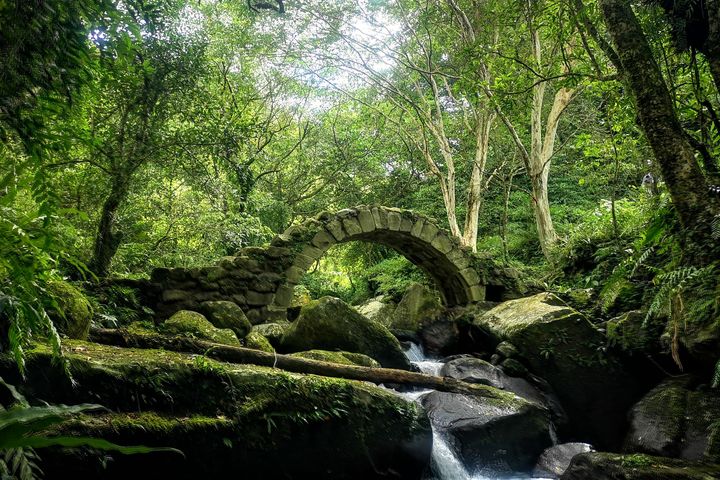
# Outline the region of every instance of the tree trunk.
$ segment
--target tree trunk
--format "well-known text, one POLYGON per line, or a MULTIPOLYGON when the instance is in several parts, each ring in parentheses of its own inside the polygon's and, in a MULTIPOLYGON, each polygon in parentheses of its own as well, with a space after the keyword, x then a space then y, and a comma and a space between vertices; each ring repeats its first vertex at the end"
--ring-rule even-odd
POLYGON ((121 233, 115 231, 116 215, 122 203, 126 199, 128 192, 128 181, 123 175, 115 175, 113 179, 110 193, 103 205, 102 210, 94 245, 94 249, 92 258, 89 263, 89 269, 98 277, 103 278, 108 275, 112 260, 120 245, 122 237, 121 233))
POLYGON ((484 186, 483 183, 484 172, 487 160, 489 145, 490 130, 492 126, 495 116, 490 110, 484 110, 478 114, 476 129, 476 138, 475 153, 469 186, 468 186, 467 209, 462 240, 462 244, 470 247, 473 252, 477 252, 477 243, 479 220, 479 216, 482 204, 484 186))
POLYGON ((712 217, 710 201, 707 194, 707 186, 700 168, 694 156, 693 150, 685 136, 673 106, 672 99, 641 27, 629 3, 624 0, 599 0, 606 25, 620 58, 623 77, 636 100, 636 106, 643 130, 658 162, 680 221, 685 230, 685 239, 690 242, 687 254, 698 259, 707 256, 708 252, 702 253, 712 243, 710 228, 712 217))
POLYGON ((363 381, 379 384, 394 384, 436 389, 441 391, 488 397, 497 396, 488 386, 467 383, 450 377, 440 377, 397 369, 377 368, 338 364, 278 354, 274 354, 252 349, 225 345, 184 337, 168 337, 161 335, 135 335, 123 330, 92 328, 90 334, 90 340, 97 343, 130 348, 162 349, 172 351, 203 355, 225 362, 272 367, 292 372, 363 381))
POLYGON ((708 16, 709 33, 703 53, 708 62, 718 95, 720 92, 720 0, 706 0, 708 16))

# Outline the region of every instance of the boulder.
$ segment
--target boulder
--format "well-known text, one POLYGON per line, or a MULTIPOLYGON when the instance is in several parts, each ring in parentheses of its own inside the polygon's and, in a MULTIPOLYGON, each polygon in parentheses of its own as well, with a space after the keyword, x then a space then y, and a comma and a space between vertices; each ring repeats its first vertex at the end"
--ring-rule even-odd
POLYGON ((537 405, 550 410, 556 423, 565 421, 565 413, 556 398, 550 398, 526 379, 509 376, 502 369, 483 360, 472 357, 463 357, 453 359, 445 363, 439 372, 440 376, 447 376, 471 383, 477 383, 490 386, 513 393, 522 398, 537 405))
POLYGON ((453 438, 460 457, 468 470, 475 473, 490 473, 497 474, 530 470, 543 450, 552 444, 548 415, 545 409, 524 400, 512 394, 498 391, 497 398, 481 397, 473 397, 457 394, 434 391, 422 397, 421 401, 435 427, 446 432, 453 438))
POLYGON ((93 315, 93 310, 91 305, 86 296, 77 288, 66 281, 57 280, 47 283, 47 289, 57 305, 57 308, 51 308, 48 313, 53 323, 58 331, 70 338, 77 339, 86 339, 89 333, 90 326, 93 315))
POLYGON ((691 380, 687 377, 667 379, 652 390, 633 407, 630 413, 630 428, 627 435, 624 450, 628 452, 683 458, 689 460, 705 460, 720 462, 720 426, 717 421, 720 417, 720 392, 696 390, 691 388, 691 380))
POLYGON ((683 460, 637 454, 631 455, 595 452, 577 454, 572 460, 569 467, 561 477, 561 480, 711 480, 720 478, 720 465, 698 463, 683 460))
POLYGON ((161 327, 164 333, 176 334, 192 336, 200 339, 223 344, 237 346, 239 345, 239 341, 234 332, 229 329, 223 329, 217 328, 211 323, 201 314, 197 312, 185 310, 181 310, 172 315, 169 319, 164 322, 161 327))
POLYGON ((236 333, 237 339, 242 339, 250 332, 252 325, 241 308, 236 303, 229 301, 207 301, 200 304, 200 310, 215 327, 222 329, 229 329, 236 333))
POLYGON ((376 361, 366 355, 356 353, 340 351, 333 352, 322 350, 310 350, 308 351, 292 353, 291 356, 348 365, 356 365, 368 367, 379 368, 380 364, 376 361))
POLYGON ((266 352, 271 353, 275 353, 274 349, 270 343, 265 337, 255 330, 251 330, 249 334, 244 338, 240 342, 241 346, 266 352))
POLYGON ((278 349, 280 346, 282 338, 285 333, 290 327, 290 322, 276 323, 272 323, 260 324, 253 326, 251 332, 255 332, 266 338, 273 348, 278 349))
POLYGON ((588 444, 584 443, 566 443, 555 445, 545 450, 538 460, 532 475, 536 477, 559 479, 568 468, 574 456, 579 454, 593 451, 592 447, 588 444))
POLYGON ((572 430, 570 434, 595 445, 614 449, 621 441, 626 421, 625 417, 627 410, 641 394, 642 384, 627 373, 618 359, 605 350, 606 339, 582 314, 567 306, 556 296, 547 292, 530 297, 504 302, 474 320, 473 325, 475 335, 491 345, 506 341, 515 346, 531 372, 544 378, 557 394, 570 419, 572 430))
POLYGON ((438 295, 429 288, 419 283, 413 283, 408 289, 394 311, 391 320, 391 329, 419 332, 425 326, 439 319, 442 314, 444 309, 438 295))
POLYGON ((376 360, 385 368, 399 368, 408 370, 412 367, 403 353, 399 342, 386 327, 378 323, 370 321, 341 300, 333 297, 324 297, 305 306, 296 321, 292 323, 283 336, 281 344, 285 351, 295 352, 314 349, 331 350, 339 349, 367 355, 376 360))
POLYGON ((370 299, 355 308, 363 315, 369 319, 382 324, 387 327, 390 327, 393 319, 393 314, 397 306, 389 297, 382 295, 370 299))
POLYGON ((419 479, 429 462, 433 435, 428 420, 421 408, 386 390, 360 382, 284 372, 278 369, 218 362, 206 357, 159 350, 127 349, 69 340, 62 344, 75 384, 69 380, 47 346, 35 346, 27 352, 25 383, 11 357, 0 357, 0 376, 17 387, 31 402, 45 401, 57 404, 100 403, 110 410, 98 416, 79 417, 46 433, 75 437, 88 435, 127 445, 165 446, 179 448, 185 456, 164 452, 141 455, 126 455, 86 450, 42 449, 42 465, 46 478, 66 478, 69 471, 74 479, 171 478, 175 479, 226 478, 300 479, 305 478, 370 479, 390 478, 419 479))

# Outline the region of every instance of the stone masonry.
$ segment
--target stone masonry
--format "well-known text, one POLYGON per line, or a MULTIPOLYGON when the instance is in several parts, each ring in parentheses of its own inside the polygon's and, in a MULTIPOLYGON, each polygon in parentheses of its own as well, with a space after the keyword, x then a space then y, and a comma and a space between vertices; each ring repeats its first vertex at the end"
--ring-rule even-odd
POLYGON ((431 220, 412 211, 378 206, 359 206, 332 214, 324 213, 315 218, 290 228, 274 239, 268 247, 249 247, 241 249, 235 257, 224 257, 214 266, 192 269, 176 268, 172 269, 162 268, 153 271, 146 293, 152 299, 151 304, 159 318, 166 318, 180 309, 197 310, 201 302, 212 300, 229 300, 239 305, 253 324, 284 319, 292 298, 294 286, 300 281, 305 272, 335 244, 351 241, 365 241, 379 243, 395 249, 421 268, 434 280, 447 306, 464 305, 484 300, 486 280, 481 278, 475 255, 431 220))

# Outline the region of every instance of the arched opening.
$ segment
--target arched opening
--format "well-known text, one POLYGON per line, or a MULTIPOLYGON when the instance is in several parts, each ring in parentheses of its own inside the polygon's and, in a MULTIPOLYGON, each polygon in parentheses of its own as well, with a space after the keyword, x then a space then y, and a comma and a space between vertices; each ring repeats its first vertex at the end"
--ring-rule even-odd
POLYGON ((285 309, 290 305, 294 288, 308 269, 334 245, 352 241, 360 241, 376 243, 393 249, 424 271, 435 283, 445 305, 451 307, 485 300, 485 288, 473 265, 474 258, 471 253, 429 219, 410 211, 383 207, 360 207, 343 210, 335 214, 322 214, 318 218, 290 228, 273 241, 273 245, 287 247, 294 252, 291 264, 284 272, 285 282, 277 291, 273 304, 275 311, 285 309))

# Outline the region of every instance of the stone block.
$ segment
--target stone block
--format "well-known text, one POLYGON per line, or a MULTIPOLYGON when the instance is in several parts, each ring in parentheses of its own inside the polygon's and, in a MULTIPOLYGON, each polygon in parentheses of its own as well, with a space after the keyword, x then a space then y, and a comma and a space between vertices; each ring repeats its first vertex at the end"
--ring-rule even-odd
POLYGON ((275 295, 274 304, 275 305, 287 308, 291 303, 293 298, 294 284, 286 284, 279 287, 275 295))
POLYGON ((474 302, 485 301, 486 289, 484 285, 473 285, 470 289, 470 296, 469 301, 474 302))
POLYGON ((162 300, 165 302, 172 302, 184 300, 190 296, 188 292, 181 290, 165 290, 162 294, 162 300))
POLYGON ((420 237, 425 222, 424 219, 420 218, 415 222, 410 231, 410 234, 415 237, 420 237))
POLYGON ((480 283, 480 278, 476 271, 472 268, 468 267, 460 272, 461 277, 464 279, 469 286, 476 285, 480 283))
POLYGON ((387 214, 388 229, 394 231, 400 230, 402 220, 402 216, 399 212, 393 211, 389 211, 387 214))
POLYGON ((342 221, 343 227, 346 232, 348 237, 353 237, 351 236, 359 235, 363 232, 359 222, 356 218, 344 218, 342 221))
POLYGON ((372 211, 373 218, 375 222, 376 229, 384 229, 384 230, 388 229, 388 224, 387 213, 383 208, 373 207, 371 211, 372 211))
POLYGON ((439 251, 440 253, 445 254, 449 252, 454 248, 454 244, 451 238, 445 234, 441 232, 432 240, 431 245, 439 251))
POLYGON ((414 223, 412 219, 404 215, 401 219, 400 225, 398 231, 403 232, 411 232, 412 229, 414 225, 414 223))
POLYGON ((331 234, 324 230, 320 230, 313 238, 311 241, 312 245, 322 250, 326 250, 337 242, 335 240, 331 234))
POLYGON ((343 228, 341 221, 335 218, 326 223, 325 227, 335 239, 336 241, 340 242, 344 240, 346 236, 346 234, 343 228))
POLYGON ((306 271, 306 270, 299 268, 296 266, 291 266, 286 272, 286 279, 290 282, 295 284, 299 282, 302 278, 306 271))
POLYGON ((360 225, 363 232, 370 232, 375 230, 376 228, 375 220, 371 211, 367 209, 359 209, 358 212, 358 220, 360 225))
POLYGON ((262 306, 271 304, 273 301, 274 293, 259 292, 250 290, 246 294, 246 304, 253 306, 262 306))
POLYGON ((438 234, 439 230, 437 226, 429 222, 425 222, 419 237, 429 243, 434 239, 437 234, 438 234))

